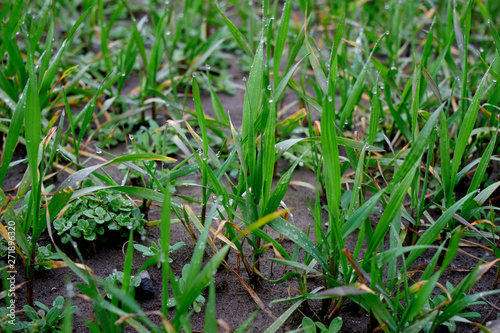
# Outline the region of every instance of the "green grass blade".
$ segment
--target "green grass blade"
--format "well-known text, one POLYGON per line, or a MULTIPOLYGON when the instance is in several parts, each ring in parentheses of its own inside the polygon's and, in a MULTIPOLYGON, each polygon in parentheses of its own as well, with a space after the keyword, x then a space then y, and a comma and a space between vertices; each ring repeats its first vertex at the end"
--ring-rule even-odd
POLYGON ((329 270, 328 264, 321 254, 309 238, 296 227, 280 217, 268 222, 268 226, 291 240, 302 248, 316 260, 326 272, 329 270))
POLYGON ((171 219, 171 197, 170 190, 169 186, 165 186, 164 197, 161 216, 161 228, 160 226, 161 240, 162 258, 165 264, 162 265, 162 312, 164 317, 167 318, 168 312, 168 306, 167 306, 169 295, 169 287, 168 280, 170 275, 168 262, 169 262, 170 235, 171 219))
POLYGON ((352 112, 356 104, 359 100, 362 92, 365 85, 365 80, 369 67, 370 60, 373 54, 381 40, 386 36, 385 32, 377 41, 374 46, 370 54, 368 59, 362 69, 361 72, 356 79, 356 81, 350 92, 347 100, 339 112, 341 116, 339 126, 342 131, 346 121, 352 116, 352 112))
POLYGON ((24 118, 25 108, 28 89, 30 83, 28 82, 20 98, 12 115, 11 121, 5 142, 5 148, 4 148, 2 164, 0 168, 0 187, 2 187, 8 168, 13 156, 15 147, 21 132, 22 127, 24 118))
MULTIPOLYGON (((370 257, 380 245, 382 242, 389 228, 389 224, 394 218, 401 208, 401 204, 402 204, 405 197, 418 167, 416 166, 409 170, 405 178, 401 182, 396 190, 391 197, 389 202, 382 215, 378 223, 370 243, 368 245, 366 253, 370 257)), ((369 263, 365 261, 364 266, 366 270, 369 266, 369 263)))
POLYGON ((240 31, 226 16, 222 11, 219 6, 219 2, 215 2, 217 8, 222 16, 224 21, 226 25, 238 44, 245 53, 253 59, 254 55, 248 43, 243 35, 240 31))
POLYGON ((450 185, 450 190, 454 189, 456 182, 456 176, 471 133, 476 121, 485 84, 489 71, 488 69, 483 77, 479 85, 473 98, 472 102, 467 111, 460 126, 458 137, 456 141, 453 158, 451 166, 450 185))
POLYGON ((254 167, 256 164, 256 151, 254 126, 259 106, 260 97, 263 84, 263 43, 261 42, 257 49, 248 81, 246 94, 244 98, 243 113, 242 137, 245 159, 250 172, 248 184, 252 186, 256 171, 254 167))
POLYGON ((213 277, 210 281, 209 288, 209 293, 208 300, 205 312, 205 328, 204 332, 211 333, 217 333, 217 325, 215 307, 215 297, 216 299, 215 283, 213 277))
POLYGON ((71 41, 76 31, 83 21, 84 21, 90 10, 90 8, 83 13, 75 23, 71 29, 67 38, 63 42, 61 46, 56 54, 53 59, 44 75, 39 87, 40 95, 41 105, 45 105, 49 94, 52 82, 59 68, 59 64, 61 60, 67 46, 71 41))
POLYGON ((272 324, 263 332, 265 333, 273 333, 277 331, 288 319, 293 312, 300 306, 305 299, 300 299, 302 300, 299 300, 286 311, 272 324))
POLYGON ((396 184, 400 182, 410 171, 420 159, 425 149, 428 145, 429 140, 436 124, 439 116, 445 104, 443 103, 432 115, 427 121, 425 125, 418 136, 413 143, 412 147, 407 155, 404 160, 403 163, 396 173, 391 181, 391 184, 396 184))
MULTIPOLYGON (((433 243, 437 238, 442 231, 446 226, 456 212, 462 207, 465 202, 471 198, 476 193, 471 193, 464 197, 454 204, 441 215, 437 221, 428 229, 424 232, 422 236, 417 240, 416 246, 425 245, 429 245, 433 243)), ((407 266, 411 265, 425 250, 419 249, 411 251, 406 261, 407 266)))
POLYGON ((274 49, 273 72, 274 81, 276 87, 280 81, 279 71, 281 62, 281 59, 287 39, 287 36, 290 18, 292 5, 290 0, 289 3, 285 1, 283 5, 283 9, 280 24, 278 30, 278 34, 276 38, 276 44, 274 49))

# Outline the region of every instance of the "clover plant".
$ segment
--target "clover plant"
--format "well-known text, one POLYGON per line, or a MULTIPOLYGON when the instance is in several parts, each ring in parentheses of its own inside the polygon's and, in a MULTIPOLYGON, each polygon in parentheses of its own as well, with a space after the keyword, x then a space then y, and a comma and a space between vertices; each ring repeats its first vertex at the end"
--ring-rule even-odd
MULTIPOLYGON (((120 235, 124 237, 132 229, 142 235, 147 234, 144 225, 147 222, 143 215, 137 207, 134 207, 132 201, 120 195, 107 190, 100 190, 91 195, 83 196, 73 201, 61 218, 55 219, 53 225, 63 243, 69 242, 70 237, 80 239, 82 238, 88 241, 95 241, 98 235, 103 235, 103 241, 107 238, 105 234, 106 231, 120 231, 120 235)), ((93 186, 93 182, 89 179, 84 182, 83 187, 93 186)))
MULTIPOLYGON (((0 331, 6 331, 8 326, 12 331, 19 332, 36 332, 40 333, 49 332, 60 332, 58 323, 66 316, 72 314, 77 310, 77 306, 70 306, 69 311, 64 311, 65 304, 63 296, 57 296, 53 303, 53 307, 51 308, 40 302, 36 301, 35 304, 39 309, 37 312, 34 308, 28 305, 23 306, 24 313, 28 319, 27 321, 22 321, 19 315, 14 317, 14 324, 7 320, 0 322, 0 331)), ((6 317, 9 313, 9 308, 4 307, 0 309, 0 318, 6 317)))
MULTIPOLYGON (((111 274, 105 278, 106 281, 114 284, 118 286, 118 284, 122 284, 123 283, 124 273, 121 271, 116 271, 116 270, 111 274)), ((140 285, 142 280, 141 277, 137 276, 130 276, 130 285, 136 288, 140 285)), ((105 291, 106 297, 110 298, 111 299, 113 295, 110 291, 106 289, 105 291)))
MULTIPOLYGON (((161 262, 160 257, 162 252, 161 251, 161 246, 160 242, 156 243, 155 241, 151 240, 150 239, 151 245, 150 247, 145 246, 141 244, 134 244, 134 248, 138 251, 142 253, 143 256, 148 257, 157 257, 158 261, 157 267, 159 268, 161 266, 161 262)), ((171 253, 176 250, 180 249, 184 244, 184 242, 179 242, 169 247, 169 252, 171 253)), ((171 263, 173 262, 173 258, 169 257, 167 262, 171 263)))
MULTIPOLYGON (((190 270, 191 264, 187 264, 183 267, 182 272, 182 277, 177 279, 179 290, 182 293, 180 294, 184 293, 185 285, 185 281, 189 280, 188 279, 188 275, 190 270)), ((196 312, 200 312, 202 308, 202 307, 205 303, 205 299, 201 294, 197 296, 197 297, 193 303, 193 308, 196 312)), ((169 298, 167 304, 168 308, 176 306, 176 302, 175 298, 169 298)))

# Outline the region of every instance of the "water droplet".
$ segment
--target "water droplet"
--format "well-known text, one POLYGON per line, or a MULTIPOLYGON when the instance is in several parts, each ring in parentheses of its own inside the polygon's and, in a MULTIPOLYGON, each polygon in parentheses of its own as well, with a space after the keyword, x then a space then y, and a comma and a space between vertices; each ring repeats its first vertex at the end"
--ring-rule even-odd
POLYGON ((16 36, 19 36, 20 34, 19 30, 17 33, 16 31, 16 36))
POLYGON ((379 123, 382 123, 382 118, 379 118, 379 123))
POLYGON ((488 24, 492 24, 491 20, 489 18, 487 22, 488 24))
POLYGON ((373 95, 377 95, 377 93, 378 93, 376 89, 375 88, 372 92, 373 95))
POLYGON ((386 30, 385 35, 389 36, 387 35, 390 35, 390 33, 391 32, 387 31, 386 30))
POLYGON ((166 34, 166 36, 170 36, 171 35, 171 31, 167 31, 166 34))
POLYGON ((245 77, 242 78, 243 82, 247 82, 247 78, 245 77))
POLYGON ((96 147, 96 152, 97 154, 101 154, 102 152, 100 148, 98 147, 96 147))
POLYGON ((132 140, 134 139, 134 136, 131 134, 129 134, 129 139, 132 140))
POLYGON ((484 49, 482 47, 479 49, 480 53, 483 53, 484 51, 484 49))
POLYGON ((127 225, 127 229, 130 230, 132 229, 132 223, 128 223, 127 225))
POLYGON ((201 149, 198 149, 197 152, 199 156, 200 154, 200 157, 203 153, 201 149))
POLYGON ((269 103, 273 103, 273 99, 269 99, 269 103))
POLYGON ((193 72, 192 76, 194 79, 197 75, 197 73, 195 72, 193 72))
POLYGON ((348 125, 348 121, 347 119, 344 123, 344 125, 348 125))
POLYGON ((144 241, 146 238, 146 236, 142 235, 141 237, 141 241, 144 241))
POLYGON ((387 5, 384 5, 384 8, 387 10, 389 10, 390 7, 389 4, 385 4, 387 5))
POLYGON ((211 68, 212 67, 208 64, 206 64, 206 69, 208 72, 211 68))
POLYGON ((167 0, 164 2, 165 6, 169 5, 169 1, 167 0))
POLYGON ((271 85, 268 85, 267 88, 267 90, 271 91, 272 89, 271 85))
POLYGON ((359 186, 358 184, 357 189, 360 190, 361 188, 360 184, 359 186))
POLYGON ((328 101, 330 102, 334 101, 333 100, 332 96, 328 96, 328 101))
POLYGON ((72 283, 68 283, 66 286, 67 296, 69 297, 73 297, 75 296, 73 284, 72 283))
POLYGON ((126 76, 126 73, 122 73, 121 76, 124 77, 126 76))
POLYGON ((369 148, 369 144, 367 141, 364 145, 364 148, 367 149, 369 148))

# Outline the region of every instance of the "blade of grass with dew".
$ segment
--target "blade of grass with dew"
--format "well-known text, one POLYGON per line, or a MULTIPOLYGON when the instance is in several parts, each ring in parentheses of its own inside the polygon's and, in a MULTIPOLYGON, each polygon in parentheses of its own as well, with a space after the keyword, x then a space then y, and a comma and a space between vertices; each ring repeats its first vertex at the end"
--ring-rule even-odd
MULTIPOLYGON (((12 39, 15 30, 22 15, 23 10, 24 6, 24 0, 17 0, 10 4, 12 5, 11 10, 8 17, 8 21, 2 27, 2 40, 4 41, 12 39)), ((2 43, 1 52, 0 54, 4 54, 6 50, 6 44, 2 43)))
MULTIPOLYGON (((164 198, 162 207, 160 231, 161 235, 161 253, 162 259, 165 263, 169 263, 170 236, 171 220, 171 195, 169 186, 166 186, 164 192, 164 198)), ((169 265, 164 264, 162 267, 162 312, 164 317, 167 318, 168 312, 168 307, 167 305, 169 297, 169 288, 168 279, 170 274, 169 269, 169 265)))
MULTIPOLYGON (((43 52, 43 56, 39 59, 37 63, 39 66, 39 73, 46 73, 46 72, 49 67, 52 56, 53 48, 53 44, 55 40, 54 35, 54 19, 51 15, 51 17, 48 30, 46 34, 45 41, 45 46, 44 44, 45 51, 43 52)), ((43 30, 42 28, 42 32, 43 34, 43 30)))
POLYGON ((386 192, 382 190, 374 195, 362 205, 354 211, 354 212, 342 226, 341 231, 342 237, 345 238, 355 230, 361 226, 363 222, 369 215, 372 211, 376 204, 380 198, 380 197, 386 192))
POLYGON ((292 5, 286 1, 284 2, 283 7, 280 23, 278 30, 278 34, 276 38, 276 42, 274 50, 273 70, 274 86, 276 87, 279 83, 281 79, 279 74, 281 59, 287 39, 290 18, 292 5))
POLYGON ((0 89, 0 98, 9 108, 12 112, 14 112, 16 108, 17 104, 4 90, 0 89))
POLYGON ((54 57, 47 70, 44 74, 43 78, 39 85, 40 97, 41 106, 45 106, 48 100, 50 91, 50 86, 54 78, 59 67, 60 62, 67 46, 71 41, 76 31, 83 21, 84 21, 90 10, 90 8, 83 13, 75 23, 71 29, 67 38, 63 42, 61 46, 58 51, 54 57))
MULTIPOLYGON (((476 193, 470 193, 458 201, 454 204, 441 215, 438 219, 430 228, 426 230, 418 240, 415 246, 426 245, 431 245, 437 238, 442 231, 446 226, 458 209, 462 208, 464 203, 476 193)), ((411 251, 406 260, 407 266, 411 265, 425 250, 420 249, 411 251)))
POLYGON ((219 2, 215 2, 215 4, 223 19, 226 25, 238 44, 245 53, 253 59, 254 55, 248 43, 243 35, 239 30, 226 16, 222 11, 219 6, 219 2))
POLYGON ((209 291, 208 300, 205 312, 205 328, 204 332, 211 333, 217 333, 217 324, 216 315, 215 308, 216 310, 215 301, 216 295, 214 278, 212 277, 209 284, 209 291))
POLYGON ((256 164, 256 150, 254 124, 257 114, 263 82, 263 43, 261 42, 258 47, 256 53, 250 73, 247 86, 247 90, 244 97, 243 112, 242 137, 244 152, 246 163, 249 168, 249 176, 248 183, 249 187, 252 187, 256 171, 254 167, 256 164))
MULTIPOLYGON (((389 227, 389 224, 394 218, 401 208, 401 204, 402 204, 405 197, 418 167, 416 166, 410 170, 406 176, 400 183, 398 187, 391 197, 389 202, 386 207, 377 225, 370 243, 368 244, 366 253, 369 259, 378 247, 379 247, 385 236, 389 227)), ((364 267, 365 269, 369 267, 367 262, 364 262, 364 267)))
POLYGON ((361 180, 363 173, 364 165, 364 161, 366 152, 364 147, 360 153, 360 154, 355 174, 354 184, 353 185, 353 189, 351 193, 351 200, 349 206, 348 212, 345 217, 348 218, 359 208, 359 198, 361 187, 361 180))
MULTIPOLYGON (((28 221, 25 225, 28 229, 31 225, 35 231, 39 228, 40 216, 39 212, 41 188, 38 171, 39 148, 41 140, 41 115, 40 102, 37 87, 37 80, 35 71, 34 56, 31 49, 29 37, 25 35, 25 40, 28 47, 28 57, 27 62, 29 70, 29 82, 26 94, 25 112, 24 113, 26 145, 28 156, 28 165, 32 179, 32 188, 30 198, 30 202, 28 210, 28 221)), ((34 236, 32 239, 32 248, 33 250, 38 239, 34 236)), ((27 228, 23 229, 27 232, 27 228)))
POLYGON ((10 64, 14 69, 16 74, 16 79, 18 86, 23 87, 27 83, 28 72, 23 60, 22 54, 17 45, 11 38, 2 41, 2 46, 3 44, 7 45, 7 52, 9 56, 9 60, 10 64))
MULTIPOLYGON (((199 125, 202 134, 203 146, 202 146, 205 159, 208 154, 208 140, 206 124, 205 123, 205 119, 202 107, 198 84, 196 78, 197 77, 193 77, 192 88, 193 86, 193 97, 199 125)), ((206 168, 202 168, 202 173, 202 223, 205 223, 204 218, 207 201, 208 200, 207 195, 206 187, 208 182, 206 168)))
POLYGON ((375 50, 382 39, 387 36, 385 33, 377 40, 366 62, 357 78, 355 83, 350 92, 347 100, 344 104, 339 111, 340 117, 339 127, 341 131, 345 125, 345 121, 352 116, 352 112, 356 104, 359 100, 362 92, 365 85, 365 80, 371 59, 375 50))
MULTIPOLYGON (((311 43, 310 39, 313 38, 306 33, 305 40, 308 52, 310 53, 309 60, 313 69, 314 74, 323 94, 327 92, 327 79, 323 70, 321 64, 322 59, 317 57, 320 56, 319 52, 315 52, 311 43)), ((319 94, 318 98, 322 98, 323 96, 319 94)), ((332 56, 333 58, 333 53, 332 56)))
POLYGON ((109 55, 108 38, 108 34, 110 30, 107 27, 106 17, 104 13, 104 0, 97 0, 97 14, 99 23, 100 31, 100 36, 101 56, 104 60, 107 72, 110 72, 112 68, 112 61, 109 55))
POLYGON ((309 57, 309 53, 308 53, 293 66, 280 80, 280 81, 273 94, 273 100, 277 102, 281 99, 284 93, 289 81, 302 61, 309 57))
POLYGON ((321 254, 309 238, 296 227, 285 220, 281 218, 276 218, 268 223, 268 226, 274 230, 285 236, 301 247, 317 261, 325 271, 329 271, 329 267, 328 264, 321 254))
POLYGON ((26 100, 28 93, 28 88, 30 84, 28 81, 12 115, 11 121, 5 142, 4 150, 3 155, 2 164, 0 168, 0 187, 2 187, 7 172, 14 153, 15 147, 21 132, 23 121, 25 117, 24 113, 25 113, 26 100))
POLYGON ((451 193, 450 187, 451 185, 451 173, 450 169, 451 165, 450 158, 450 141, 448 124, 446 116, 443 111, 440 115, 439 143, 440 156, 441 160, 441 176, 444 195, 447 207, 451 201, 449 196, 451 193))
MULTIPOLYGON (((323 152, 323 169, 325 181, 325 187, 329 212, 329 218, 328 231, 330 235, 329 244, 331 253, 329 254, 330 264, 330 272, 333 278, 337 279, 338 261, 343 241, 340 231, 340 213, 339 209, 341 194, 341 177, 340 162, 335 123, 335 103, 334 98, 336 90, 337 70, 338 70, 337 59, 337 50, 340 43, 344 25, 345 15, 343 15, 340 21, 336 32, 334 44, 332 48, 330 63, 330 69, 327 80, 326 93, 323 99, 321 141, 323 152)), ((345 273, 346 271, 346 262, 342 259, 342 265, 345 273)), ((316 260, 320 261, 315 257, 316 260)))
POLYGON ((286 311, 273 323, 263 332, 265 333, 271 333, 275 332, 287 321, 290 316, 305 300, 306 299, 303 299, 299 300, 286 311))
MULTIPOLYGON (((343 31, 345 19, 345 12, 341 18, 336 31, 334 44, 331 51, 330 70, 327 81, 326 90, 326 95, 323 100, 323 107, 321 139, 323 150, 324 160, 325 186, 327 194, 328 204, 330 211, 334 216, 337 222, 339 218, 339 211, 338 209, 341 195, 340 166, 337 138, 335 127, 335 105, 334 98, 336 89, 337 71, 337 51, 340 44, 341 38, 343 31)), ((337 242, 341 239, 337 237, 337 242)))
MULTIPOLYGON (((485 84, 489 71, 488 69, 480 82, 472 101, 472 102, 464 116, 458 133, 458 137, 456 141, 452 163, 451 162, 450 186, 449 190, 453 191, 455 187, 457 173, 471 133, 476 121, 485 84)), ((448 197, 452 198, 452 193, 450 193, 448 197)))
POLYGON ((420 103, 420 89, 421 71, 421 67, 418 60, 415 55, 414 64, 414 70, 413 74, 412 87, 411 118, 412 141, 415 142, 419 132, 418 123, 418 114, 420 103))
POLYGON ((293 172, 299 163, 302 159, 309 151, 312 147, 308 149, 297 159, 294 162, 287 171, 279 180, 271 194, 268 201, 266 206, 263 210, 264 216, 269 214, 275 211, 279 206, 285 194, 291 180, 293 172))
MULTIPOLYGON (((467 194, 474 192, 477 190, 486 173, 486 169, 488 165, 495 146, 498 132, 498 128, 497 128, 494 135, 491 138, 489 143, 485 150, 477 167, 470 185, 467 191, 467 194)), ((474 204, 470 200, 465 203, 462 212, 466 212, 470 210, 474 204)))
POLYGON ((437 110, 433 112, 432 116, 429 118, 421 131, 414 141, 412 146, 408 154, 405 158, 401 166, 396 173, 391 181, 393 185, 398 183, 414 168, 416 164, 420 159, 425 149, 428 145, 428 141, 437 122, 439 116, 445 104, 443 103, 437 110))
POLYGON ((371 110, 370 115, 369 130, 368 141, 369 145, 373 145, 377 132, 379 126, 380 112, 380 93, 378 85, 378 76, 372 92, 371 101, 371 110))

